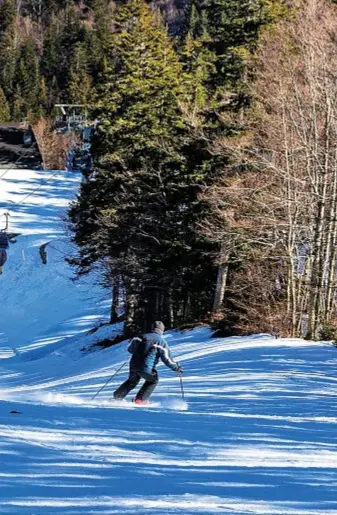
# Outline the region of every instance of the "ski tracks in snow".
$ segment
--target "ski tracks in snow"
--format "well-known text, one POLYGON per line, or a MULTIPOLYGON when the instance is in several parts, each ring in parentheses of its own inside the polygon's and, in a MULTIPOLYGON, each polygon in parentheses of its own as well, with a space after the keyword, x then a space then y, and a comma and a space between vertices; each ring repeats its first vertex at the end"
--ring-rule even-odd
POLYGON ((94 353, 76 353, 77 340, 62 348, 62 355, 47 355, 34 361, 3 360, 1 376, 0 429, 0 451, 2 458, 0 469, 0 513, 27 515, 154 514, 225 513, 235 515, 337 515, 335 492, 337 484, 337 398, 335 372, 337 361, 336 350, 331 346, 293 340, 274 340, 268 337, 239 339, 212 339, 208 330, 168 334, 174 356, 184 363, 184 387, 189 402, 188 411, 179 396, 179 382, 177 377, 164 367, 159 368, 160 381, 150 406, 139 407, 128 401, 111 401, 113 390, 125 378, 126 372, 120 374, 92 401, 92 397, 120 365, 125 356, 125 344, 94 353), (23 414, 9 414, 10 409, 21 410, 23 414))

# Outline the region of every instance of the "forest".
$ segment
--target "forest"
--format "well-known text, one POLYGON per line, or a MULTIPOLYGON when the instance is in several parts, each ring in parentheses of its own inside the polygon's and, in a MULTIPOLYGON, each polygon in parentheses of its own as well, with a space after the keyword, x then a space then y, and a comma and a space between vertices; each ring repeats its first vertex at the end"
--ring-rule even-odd
POLYGON ((167 327, 191 327, 197 324, 211 324, 225 334, 245 334, 260 332, 314 339, 337 338, 337 5, 331 0, 163 0, 159 1, 131 0, 112 2, 105 0, 0 0, 0 123, 28 120, 32 123, 51 123, 56 103, 85 105, 91 119, 98 121, 91 148, 94 166, 93 178, 82 183, 79 194, 69 209, 68 227, 77 251, 68 258, 78 278, 95 272, 112 296, 111 323, 125 316, 125 336, 147 328, 155 318, 163 320, 167 327))

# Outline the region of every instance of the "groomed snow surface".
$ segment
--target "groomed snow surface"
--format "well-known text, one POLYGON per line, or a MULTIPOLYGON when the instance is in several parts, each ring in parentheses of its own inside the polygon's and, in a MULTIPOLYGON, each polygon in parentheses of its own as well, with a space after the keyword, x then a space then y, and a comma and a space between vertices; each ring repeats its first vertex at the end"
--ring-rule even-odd
POLYGON ((70 249, 62 220, 68 203, 76 193, 80 177, 61 171, 25 203, 14 205, 50 175, 45 172, 11 170, 0 182, 0 209, 11 211, 11 231, 22 233, 9 250, 0 285, 2 299, 0 320, 0 514, 27 515, 189 514, 280 515, 337 515, 337 351, 331 344, 288 339, 274 339, 267 334, 241 338, 213 338, 209 328, 201 328, 186 332, 171 331, 165 334, 173 354, 184 366, 183 382, 187 403, 182 401, 178 376, 164 366, 159 367, 160 382, 149 408, 134 406, 129 399, 118 403, 111 401, 113 389, 128 376, 126 365, 96 398, 91 399, 128 357, 126 350, 127 342, 102 350, 92 345, 122 328, 103 326, 90 335, 87 330, 107 320, 109 306, 104 291, 99 288, 97 278, 88 278, 83 282, 71 282, 71 270, 62 258, 70 249), (54 249, 48 249, 48 264, 43 266, 39 254, 39 245, 52 240, 54 249))

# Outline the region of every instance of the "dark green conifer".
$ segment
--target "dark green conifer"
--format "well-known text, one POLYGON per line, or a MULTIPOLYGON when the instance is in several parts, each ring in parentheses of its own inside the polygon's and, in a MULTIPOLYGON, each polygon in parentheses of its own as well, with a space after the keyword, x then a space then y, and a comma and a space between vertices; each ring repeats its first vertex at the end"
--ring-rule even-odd
MULTIPOLYGON (((118 32, 112 36, 109 59, 98 96, 97 116, 100 121, 98 136, 93 150, 98 171, 96 181, 85 186, 79 199, 70 212, 77 243, 81 246, 81 254, 77 262, 84 273, 99 260, 110 263, 114 272, 123 277, 128 301, 128 314, 132 313, 137 303, 137 309, 131 317, 134 322, 138 315, 160 314, 168 320, 169 304, 173 302, 178 310, 184 303, 188 305, 193 282, 199 277, 199 288, 203 283, 201 272, 203 260, 195 226, 198 210, 196 172, 184 155, 184 148, 188 143, 188 132, 184 123, 181 108, 184 97, 185 76, 171 42, 157 15, 141 0, 132 0, 121 7, 116 17, 118 32)), ((196 309, 206 309, 199 304, 196 309)))
POLYGON ((6 122, 10 121, 10 111, 9 106, 6 99, 3 89, 0 86, 0 122, 6 122))
MULTIPOLYGON (((69 85, 70 77, 75 71, 76 55, 78 58, 78 49, 85 45, 87 40, 87 30, 81 21, 80 17, 80 13, 71 6, 69 6, 60 14, 53 16, 49 26, 44 45, 44 51, 41 64, 42 72, 46 79, 47 89, 52 91, 53 95, 49 95, 50 99, 50 109, 52 109, 54 103, 58 101, 63 101, 68 103, 69 85)), ((72 83, 76 79, 72 76, 72 83)), ((87 52, 89 56, 89 48, 87 52)))
POLYGON ((176 133, 180 118, 178 97, 182 92, 182 73, 181 66, 166 32, 163 28, 158 15, 154 14, 141 0, 133 0, 120 8, 116 20, 118 31, 112 39, 109 63, 106 68, 104 80, 105 84, 100 92, 98 105, 101 124, 102 141, 104 149, 110 148, 116 157, 120 147, 125 158, 125 149, 134 155, 140 152, 138 162, 147 158, 153 149, 160 153, 160 138, 162 143, 176 133))
POLYGON ((36 49, 32 43, 26 43, 21 49, 16 71, 15 79, 16 85, 20 90, 22 106, 24 106, 22 115, 26 116, 28 112, 35 113, 39 110, 40 100, 40 88, 41 82, 39 68, 39 63, 36 49))
POLYGON ((18 85, 17 84, 13 97, 12 120, 20 122, 22 121, 26 118, 27 112, 27 107, 22 95, 20 86, 18 85))
POLYGON ((7 99, 10 99, 14 91, 14 82, 16 53, 15 43, 16 25, 16 12, 14 0, 4 0, 0 5, 0 83, 6 95, 7 99))
POLYGON ((287 12, 287 4, 282 0, 212 0, 206 2, 200 0, 191 0, 187 18, 186 39, 184 58, 187 68, 196 77, 197 83, 200 76, 200 61, 203 65, 202 82, 208 97, 206 118, 213 129, 227 129, 222 123, 222 112, 236 112, 248 105, 250 101, 249 94, 247 90, 247 65, 258 42, 260 32, 263 27, 287 12))
POLYGON ((88 68, 88 50, 85 43, 79 43, 74 46, 72 55, 70 56, 69 63, 68 88, 68 102, 71 103, 88 105, 90 100, 92 97, 92 80, 88 68))

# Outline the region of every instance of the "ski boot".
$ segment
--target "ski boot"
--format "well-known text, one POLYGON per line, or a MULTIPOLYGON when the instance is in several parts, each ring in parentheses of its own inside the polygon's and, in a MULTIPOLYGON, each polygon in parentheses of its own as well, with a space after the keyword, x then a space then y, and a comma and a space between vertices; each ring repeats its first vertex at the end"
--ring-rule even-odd
POLYGON ((145 405, 143 406, 149 405, 149 401, 145 400, 144 402, 142 399, 133 398, 132 401, 134 404, 141 405, 145 405))

